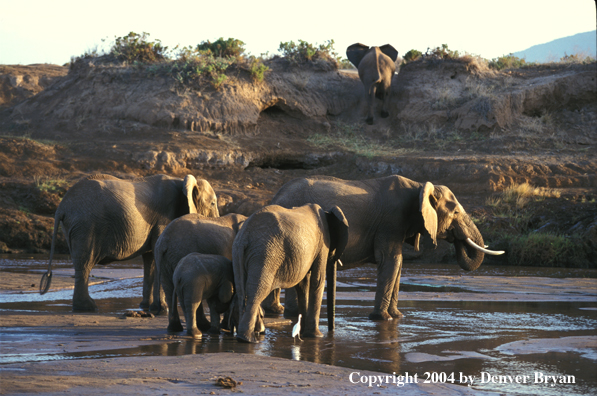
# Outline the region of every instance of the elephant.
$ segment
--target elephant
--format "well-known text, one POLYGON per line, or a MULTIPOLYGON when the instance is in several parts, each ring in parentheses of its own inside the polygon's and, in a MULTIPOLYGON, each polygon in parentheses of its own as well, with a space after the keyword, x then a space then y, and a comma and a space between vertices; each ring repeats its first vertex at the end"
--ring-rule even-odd
POLYGON ((202 338, 202 334, 198 327, 198 323, 207 322, 203 309, 198 309, 205 300, 209 307, 211 325, 208 332, 215 334, 220 333, 220 315, 228 310, 234 295, 234 279, 232 263, 228 258, 218 255, 195 253, 190 253, 181 259, 174 271, 172 279, 174 290, 172 297, 173 308, 177 309, 177 296, 179 300, 186 319, 187 334, 195 338, 202 338))
POLYGON ((358 70, 359 77, 364 86, 368 101, 368 111, 366 121, 371 126, 374 122, 374 109, 376 97, 383 100, 383 105, 381 113, 381 118, 387 118, 389 115, 389 103, 391 91, 392 78, 396 70, 396 63, 398 52, 395 48, 388 44, 378 47, 370 47, 360 43, 355 43, 347 48, 346 54, 348 59, 358 70))
POLYGON ((333 330, 335 305, 335 273, 338 258, 342 255, 348 239, 348 224, 342 210, 336 206, 325 212, 318 204, 308 204, 303 206, 289 209, 276 205, 269 205, 254 213, 246 220, 234 241, 232 250, 235 281, 239 311, 237 340, 252 343, 257 342, 252 330, 262 301, 276 288, 287 288, 294 287, 297 293, 299 310, 302 316, 301 336, 306 337, 322 337, 318 325, 325 280, 327 274, 327 306, 329 330, 333 330))
MULTIPOLYGON (((173 220, 164 230, 155 245, 155 256, 157 277, 164 292, 168 309, 169 322, 167 330, 171 333, 183 331, 177 308, 172 299, 174 289, 173 280, 173 274, 180 260, 190 253, 198 253, 219 255, 232 260, 232 247, 233 241, 246 217, 239 214, 228 214, 224 216, 215 218, 203 216, 196 214, 189 214, 173 220)), ((204 316, 199 315, 199 329, 206 330, 210 328, 210 323, 203 320, 204 316)), ((199 309, 203 309, 202 305, 199 309)))
MULTIPOLYGON (((403 316, 398 309, 398 296, 402 262, 402 246, 404 242, 411 243, 418 251, 420 243, 426 246, 437 246, 437 239, 445 239, 455 245, 457 261, 461 268, 467 271, 473 271, 481 265, 485 254, 503 254, 485 249, 482 235, 450 189, 444 186, 434 186, 431 182, 419 183, 398 175, 393 175, 376 179, 353 181, 324 176, 294 179, 282 186, 270 203, 288 208, 315 202, 324 207, 338 206, 342 207, 350 228, 349 239, 342 258, 344 265, 342 269, 350 268, 366 263, 375 263, 377 267, 377 286, 373 312, 368 316, 372 320, 388 320, 403 316)), ((285 316, 297 315, 296 307, 292 307, 293 295, 288 289, 285 298, 285 316)))
POLYGON ((75 270, 75 282, 73 298, 73 311, 97 311, 97 306, 94 300, 89 296, 88 281, 91 270, 96 264, 107 264, 114 261, 120 261, 142 256, 144 266, 143 297, 140 308, 157 310, 164 301, 154 275, 154 246, 163 229, 174 219, 188 213, 200 213, 207 216, 219 217, 216 195, 208 181, 188 175, 183 179, 162 175, 156 175, 138 179, 125 180, 104 174, 96 174, 84 178, 73 185, 67 192, 56 210, 48 271, 43 275, 39 290, 43 295, 51 284, 52 262, 58 229, 61 223, 65 235, 75 270))

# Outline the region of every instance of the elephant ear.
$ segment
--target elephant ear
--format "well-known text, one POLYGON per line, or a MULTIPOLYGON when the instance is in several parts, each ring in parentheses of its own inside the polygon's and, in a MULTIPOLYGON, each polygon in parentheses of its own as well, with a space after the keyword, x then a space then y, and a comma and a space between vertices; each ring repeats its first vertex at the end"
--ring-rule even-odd
POLYGON ((325 212, 330 236, 330 247, 329 260, 335 261, 339 260, 347 245, 349 236, 348 232, 349 228, 348 222, 342 211, 338 206, 334 206, 331 210, 325 212))
POLYGON ((426 182, 424 186, 420 189, 419 200, 419 206, 422 217, 423 217, 424 227, 427 232, 423 234, 424 242, 430 239, 434 247, 437 247, 436 235, 437 237, 438 220, 437 213, 433 206, 436 200, 433 194, 435 189, 432 183, 426 182))
POLYGON ((347 48, 346 55, 350 62, 357 68, 370 47, 360 43, 355 43, 347 48))
POLYGON ((382 53, 383 53, 392 59, 393 62, 396 62, 398 56, 398 52, 392 45, 388 44, 387 44, 380 47, 379 47, 382 53))
POLYGON ((188 175, 184 177, 183 186, 183 190, 188 202, 189 209, 189 213, 197 213, 197 204, 199 192, 198 188, 197 179, 192 175, 188 175))

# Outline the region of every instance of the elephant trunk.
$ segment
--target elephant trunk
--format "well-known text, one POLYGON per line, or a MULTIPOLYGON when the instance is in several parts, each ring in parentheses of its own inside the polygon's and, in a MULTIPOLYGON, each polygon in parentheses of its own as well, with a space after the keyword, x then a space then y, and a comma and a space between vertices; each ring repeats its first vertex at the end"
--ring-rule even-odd
POLYGON ((327 298, 326 296, 327 304, 328 331, 333 331, 335 327, 335 310, 336 288, 336 282, 337 264, 338 260, 333 259, 328 263, 326 271, 327 293, 327 298))
POLYGON ((480 266, 484 258, 484 253, 466 243, 466 239, 469 238, 476 244, 480 246, 484 246, 483 237, 469 216, 465 215, 463 219, 456 226, 454 232, 454 243, 456 252, 457 262, 462 269, 466 271, 474 271, 480 266))

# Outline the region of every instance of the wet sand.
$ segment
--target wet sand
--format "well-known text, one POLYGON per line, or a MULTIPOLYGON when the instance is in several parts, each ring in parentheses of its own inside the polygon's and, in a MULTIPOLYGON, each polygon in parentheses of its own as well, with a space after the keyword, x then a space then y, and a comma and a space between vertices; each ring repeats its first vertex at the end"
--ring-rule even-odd
MULTIPOLYGON (((163 315, 153 318, 130 318, 121 313, 74 314, 69 312, 68 301, 58 301, 53 308, 46 301, 45 309, 26 309, 27 304, 1 304, 2 362, 0 366, 0 394, 136 394, 159 395, 196 394, 229 394, 234 391, 249 394, 315 394, 324 395, 367 394, 395 394, 398 386, 391 382, 380 387, 361 382, 393 373, 367 371, 298 360, 284 359, 256 354, 229 352, 230 336, 222 335, 208 353, 200 353, 205 344, 182 335, 168 335, 165 331, 167 320, 163 315), (241 384, 231 391, 215 384, 220 377, 230 377, 241 384), (128 355, 127 346, 135 347, 135 353, 128 355), (144 345, 151 356, 142 356, 144 345), (198 348, 191 351, 179 348, 198 348)), ((597 279, 563 278, 416 275, 402 277, 405 291, 400 293, 401 301, 484 301, 577 302, 590 303, 585 309, 597 309, 597 279), (412 286, 438 291, 407 291, 412 286)), ((594 362, 597 351, 597 336, 589 334, 584 336, 516 341, 502 345, 501 353, 516 354, 583 352, 594 362)), ((432 382, 425 384, 419 377, 419 383, 406 384, 397 390, 404 395, 432 394, 437 395, 497 394, 456 384, 432 382)), ((1 272, 0 293, 5 297, 16 294, 35 295, 41 272, 29 273, 1 272)), ((492 359, 480 353, 455 351, 447 354, 413 352, 404 354, 406 361, 436 363, 461 359, 492 359)), ((350 284, 339 281, 338 300, 372 301, 374 293, 356 281, 350 284)), ((138 278, 139 270, 95 269, 94 283, 126 278, 138 278)), ((52 289, 72 288, 71 270, 66 268, 54 271, 52 289)), ((290 324, 286 319, 267 318, 267 325, 270 329, 290 324)))

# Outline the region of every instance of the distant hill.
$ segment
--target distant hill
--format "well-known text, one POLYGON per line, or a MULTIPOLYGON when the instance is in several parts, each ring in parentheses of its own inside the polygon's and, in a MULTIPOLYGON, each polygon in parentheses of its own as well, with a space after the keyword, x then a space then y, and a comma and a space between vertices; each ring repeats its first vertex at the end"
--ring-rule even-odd
POLYGON ((564 55, 580 54, 594 58, 597 58, 597 31, 594 30, 589 32, 581 33, 575 35, 554 40, 550 42, 533 46, 525 50, 513 53, 519 58, 523 58, 528 62, 537 62, 541 63, 560 60, 564 55))

